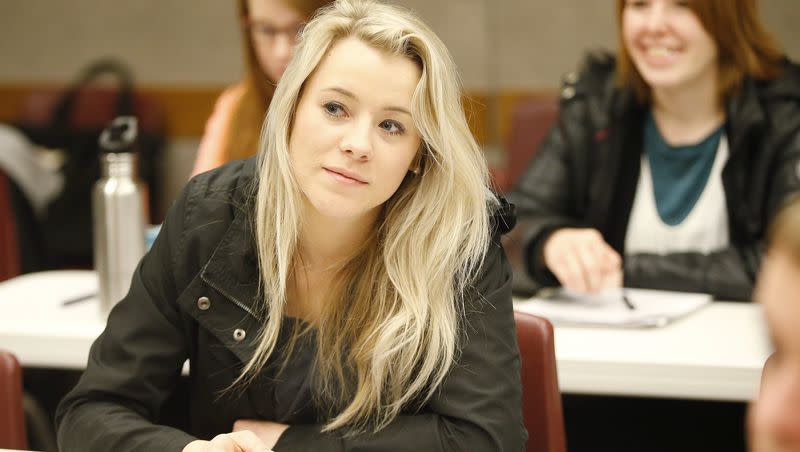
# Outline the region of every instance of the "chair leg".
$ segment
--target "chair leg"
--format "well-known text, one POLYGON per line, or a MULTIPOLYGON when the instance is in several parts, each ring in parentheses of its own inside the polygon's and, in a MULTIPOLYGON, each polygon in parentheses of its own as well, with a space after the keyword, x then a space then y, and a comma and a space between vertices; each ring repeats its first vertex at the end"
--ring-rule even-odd
POLYGON ((30 445, 31 448, 39 449, 48 452, 58 452, 55 429, 52 421, 44 409, 38 401, 26 392, 23 395, 23 407, 25 414, 30 445))

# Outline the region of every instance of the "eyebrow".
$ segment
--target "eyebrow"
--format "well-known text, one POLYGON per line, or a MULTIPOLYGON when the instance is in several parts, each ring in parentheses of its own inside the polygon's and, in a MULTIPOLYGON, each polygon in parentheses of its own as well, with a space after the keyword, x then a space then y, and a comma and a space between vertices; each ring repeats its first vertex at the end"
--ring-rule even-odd
MULTIPOLYGON (((357 100, 357 96, 349 90, 336 86, 324 89, 327 91, 332 91, 337 92, 347 97, 357 100)), ((393 111, 406 114, 412 116, 410 111, 405 108, 398 106, 387 106, 382 109, 389 111, 393 111)))

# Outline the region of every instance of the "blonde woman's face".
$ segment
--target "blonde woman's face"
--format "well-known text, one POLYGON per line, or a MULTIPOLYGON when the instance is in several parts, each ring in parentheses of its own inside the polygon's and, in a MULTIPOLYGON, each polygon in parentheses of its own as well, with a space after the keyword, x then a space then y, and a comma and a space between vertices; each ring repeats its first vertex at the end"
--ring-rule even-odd
POLYGON ((333 45, 306 84, 297 107, 289 141, 289 149, 296 178, 309 203, 323 216, 354 219, 375 219, 381 205, 392 196, 408 173, 420 146, 421 140, 412 118, 412 97, 421 74, 417 65, 407 58, 387 54, 373 48, 356 38, 346 38, 333 45))
POLYGON ((764 260, 754 298, 762 304, 775 349, 775 353, 770 359, 764 371, 760 393, 749 414, 749 434, 752 452, 800 452, 800 266, 787 254, 779 250, 770 252, 764 260))
POLYGON ((673 89, 688 86, 707 77, 716 77, 718 52, 716 44, 710 34, 705 30, 696 14, 690 9, 685 0, 627 0, 623 9, 622 22, 622 34, 625 47, 638 71, 652 89, 673 89))
POLYGON ((256 54, 261 68, 270 80, 277 82, 283 74, 293 55, 297 36, 306 19, 301 13, 291 7, 282 0, 248 0, 250 32, 256 54))

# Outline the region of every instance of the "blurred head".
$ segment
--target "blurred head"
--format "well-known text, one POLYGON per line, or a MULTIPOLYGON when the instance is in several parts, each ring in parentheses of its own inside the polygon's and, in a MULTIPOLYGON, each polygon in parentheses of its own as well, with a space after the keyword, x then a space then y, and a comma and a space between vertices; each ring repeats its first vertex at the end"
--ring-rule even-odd
POLYGON ((253 375, 261 368, 275 346, 285 305, 286 285, 294 271, 303 214, 310 206, 331 217, 368 218, 372 223, 363 246, 337 273, 338 286, 326 297, 317 325, 318 356, 316 377, 318 394, 333 411, 325 429, 383 427, 405 407, 426 401, 448 373, 457 350, 459 302, 482 260, 490 240, 489 209, 496 201, 488 189, 488 170, 481 151, 470 132, 461 103, 462 92, 456 68, 444 44, 421 20, 403 8, 370 0, 340 0, 324 10, 304 28, 294 56, 276 89, 262 134, 255 219, 256 238, 268 321, 257 353, 241 375, 253 375))
POLYGON ((249 70, 259 72, 270 82, 277 83, 287 66, 292 56, 297 37, 302 28, 318 8, 330 2, 330 0, 239 0, 239 5, 244 34, 245 50, 248 61, 249 70))
POLYGON ((795 197, 778 215, 773 223, 768 251, 763 263, 755 293, 755 300, 762 304, 775 351, 765 368, 760 393, 749 414, 751 448, 753 452, 800 452, 800 327, 800 239, 800 197, 795 197))
POLYGON ((621 83, 633 86, 638 98, 644 102, 650 101, 652 89, 681 89, 708 78, 713 79, 720 102, 735 94, 745 76, 768 80, 779 75, 782 54, 762 25, 757 14, 756 0, 617 0, 617 14, 619 26, 619 43, 618 70, 621 83))
POLYGON ((319 7, 328 4, 333 0, 238 0, 238 7, 241 23, 245 62, 245 76, 240 85, 243 89, 243 93, 236 102, 227 124, 220 151, 226 161, 251 157, 257 152, 259 134, 276 85, 292 56, 298 32, 319 7))

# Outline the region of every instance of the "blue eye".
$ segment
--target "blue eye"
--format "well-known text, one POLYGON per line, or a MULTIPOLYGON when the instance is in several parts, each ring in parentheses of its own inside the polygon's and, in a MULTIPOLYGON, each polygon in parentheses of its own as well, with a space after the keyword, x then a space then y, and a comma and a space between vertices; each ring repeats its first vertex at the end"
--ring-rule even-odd
POLYGON ((405 132, 405 128, 401 124, 396 121, 390 120, 386 120, 380 123, 380 127, 384 130, 391 135, 399 135, 405 132))
POLYGON ((336 102, 328 102, 323 105, 325 112, 329 115, 337 118, 341 117, 345 115, 345 111, 343 106, 336 102))

